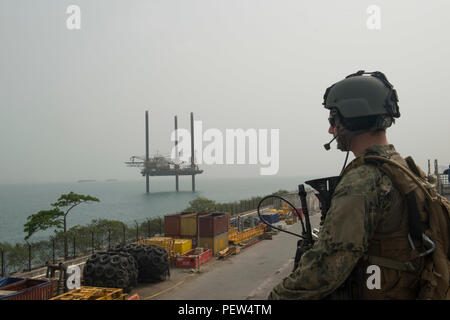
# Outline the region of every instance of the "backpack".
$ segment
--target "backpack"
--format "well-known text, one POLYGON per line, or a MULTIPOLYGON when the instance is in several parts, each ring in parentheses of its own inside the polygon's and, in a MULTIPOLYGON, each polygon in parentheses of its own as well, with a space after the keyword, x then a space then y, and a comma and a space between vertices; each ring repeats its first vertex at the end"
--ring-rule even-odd
POLYGON ((375 165, 389 177, 396 188, 406 200, 408 206, 409 238, 411 245, 413 245, 412 239, 422 241, 424 245, 420 251, 425 260, 424 268, 420 274, 418 299, 450 299, 450 218, 450 202, 437 192, 429 177, 417 166, 411 156, 403 159, 399 156, 398 162, 395 155, 390 159, 380 156, 366 155, 357 159, 355 165, 366 163, 375 165), (407 167, 403 165, 406 160, 407 167))

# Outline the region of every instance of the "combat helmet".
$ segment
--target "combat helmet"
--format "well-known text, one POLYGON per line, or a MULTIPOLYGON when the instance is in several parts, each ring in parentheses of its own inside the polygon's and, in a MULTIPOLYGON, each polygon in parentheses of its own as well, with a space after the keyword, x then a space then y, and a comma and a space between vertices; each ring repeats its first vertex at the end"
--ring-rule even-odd
POLYGON ((350 131, 363 131, 383 129, 389 128, 395 119, 400 117, 397 94, 396 91, 383 73, 378 71, 372 72, 367 72, 361 70, 353 74, 327 88, 324 97, 323 105, 330 110, 332 117, 338 117, 343 126, 350 131))

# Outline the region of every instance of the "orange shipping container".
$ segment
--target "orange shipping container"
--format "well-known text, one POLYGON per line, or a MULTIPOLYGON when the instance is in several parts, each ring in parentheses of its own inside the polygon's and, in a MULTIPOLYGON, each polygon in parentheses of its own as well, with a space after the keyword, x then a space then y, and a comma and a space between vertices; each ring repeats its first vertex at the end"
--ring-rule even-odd
POLYGON ((199 219, 199 229, 200 237, 212 237, 223 233, 228 231, 229 219, 229 215, 221 213, 213 213, 208 215, 202 216, 199 219))
POLYGON ((165 236, 176 236, 180 235, 180 215, 178 214, 171 214, 173 215, 168 215, 164 216, 164 230, 165 236))

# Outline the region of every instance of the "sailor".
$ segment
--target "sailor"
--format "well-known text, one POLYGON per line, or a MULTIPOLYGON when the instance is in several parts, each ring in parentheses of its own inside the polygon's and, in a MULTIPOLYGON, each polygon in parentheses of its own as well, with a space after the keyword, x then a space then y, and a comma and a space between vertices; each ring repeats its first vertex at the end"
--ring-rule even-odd
MULTIPOLYGON (((375 165, 364 164, 356 165, 352 162, 341 174, 341 179, 334 192, 333 197, 318 239, 310 250, 306 251, 300 259, 297 269, 273 288, 269 295, 270 299, 414 299, 419 289, 418 282, 421 271, 422 258, 411 260, 412 249, 408 237, 408 223, 405 199, 398 191, 389 177, 375 165), (372 274, 372 270, 378 271, 381 281, 375 282, 367 281, 372 274), (411 270, 406 270, 402 267, 406 261, 411 262, 411 270)), ((359 71, 334 84, 325 91, 323 106, 329 110, 329 132, 337 141, 337 148, 346 153, 352 152, 356 159, 363 156, 374 155, 389 158, 406 165, 392 144, 387 141, 386 131, 400 115, 396 90, 391 85, 383 73, 359 71)))

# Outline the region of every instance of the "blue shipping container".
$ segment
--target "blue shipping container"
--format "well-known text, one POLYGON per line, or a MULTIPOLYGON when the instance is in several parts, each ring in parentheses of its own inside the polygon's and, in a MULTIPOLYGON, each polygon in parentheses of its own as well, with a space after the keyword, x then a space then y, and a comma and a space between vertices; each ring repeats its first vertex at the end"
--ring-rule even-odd
POLYGON ((264 220, 265 221, 270 224, 272 224, 280 221, 279 218, 279 214, 278 212, 276 213, 265 214, 261 215, 264 220))
POLYGON ((24 280, 24 278, 19 278, 7 277, 3 277, 5 278, 0 278, 0 288, 16 282, 24 280))

